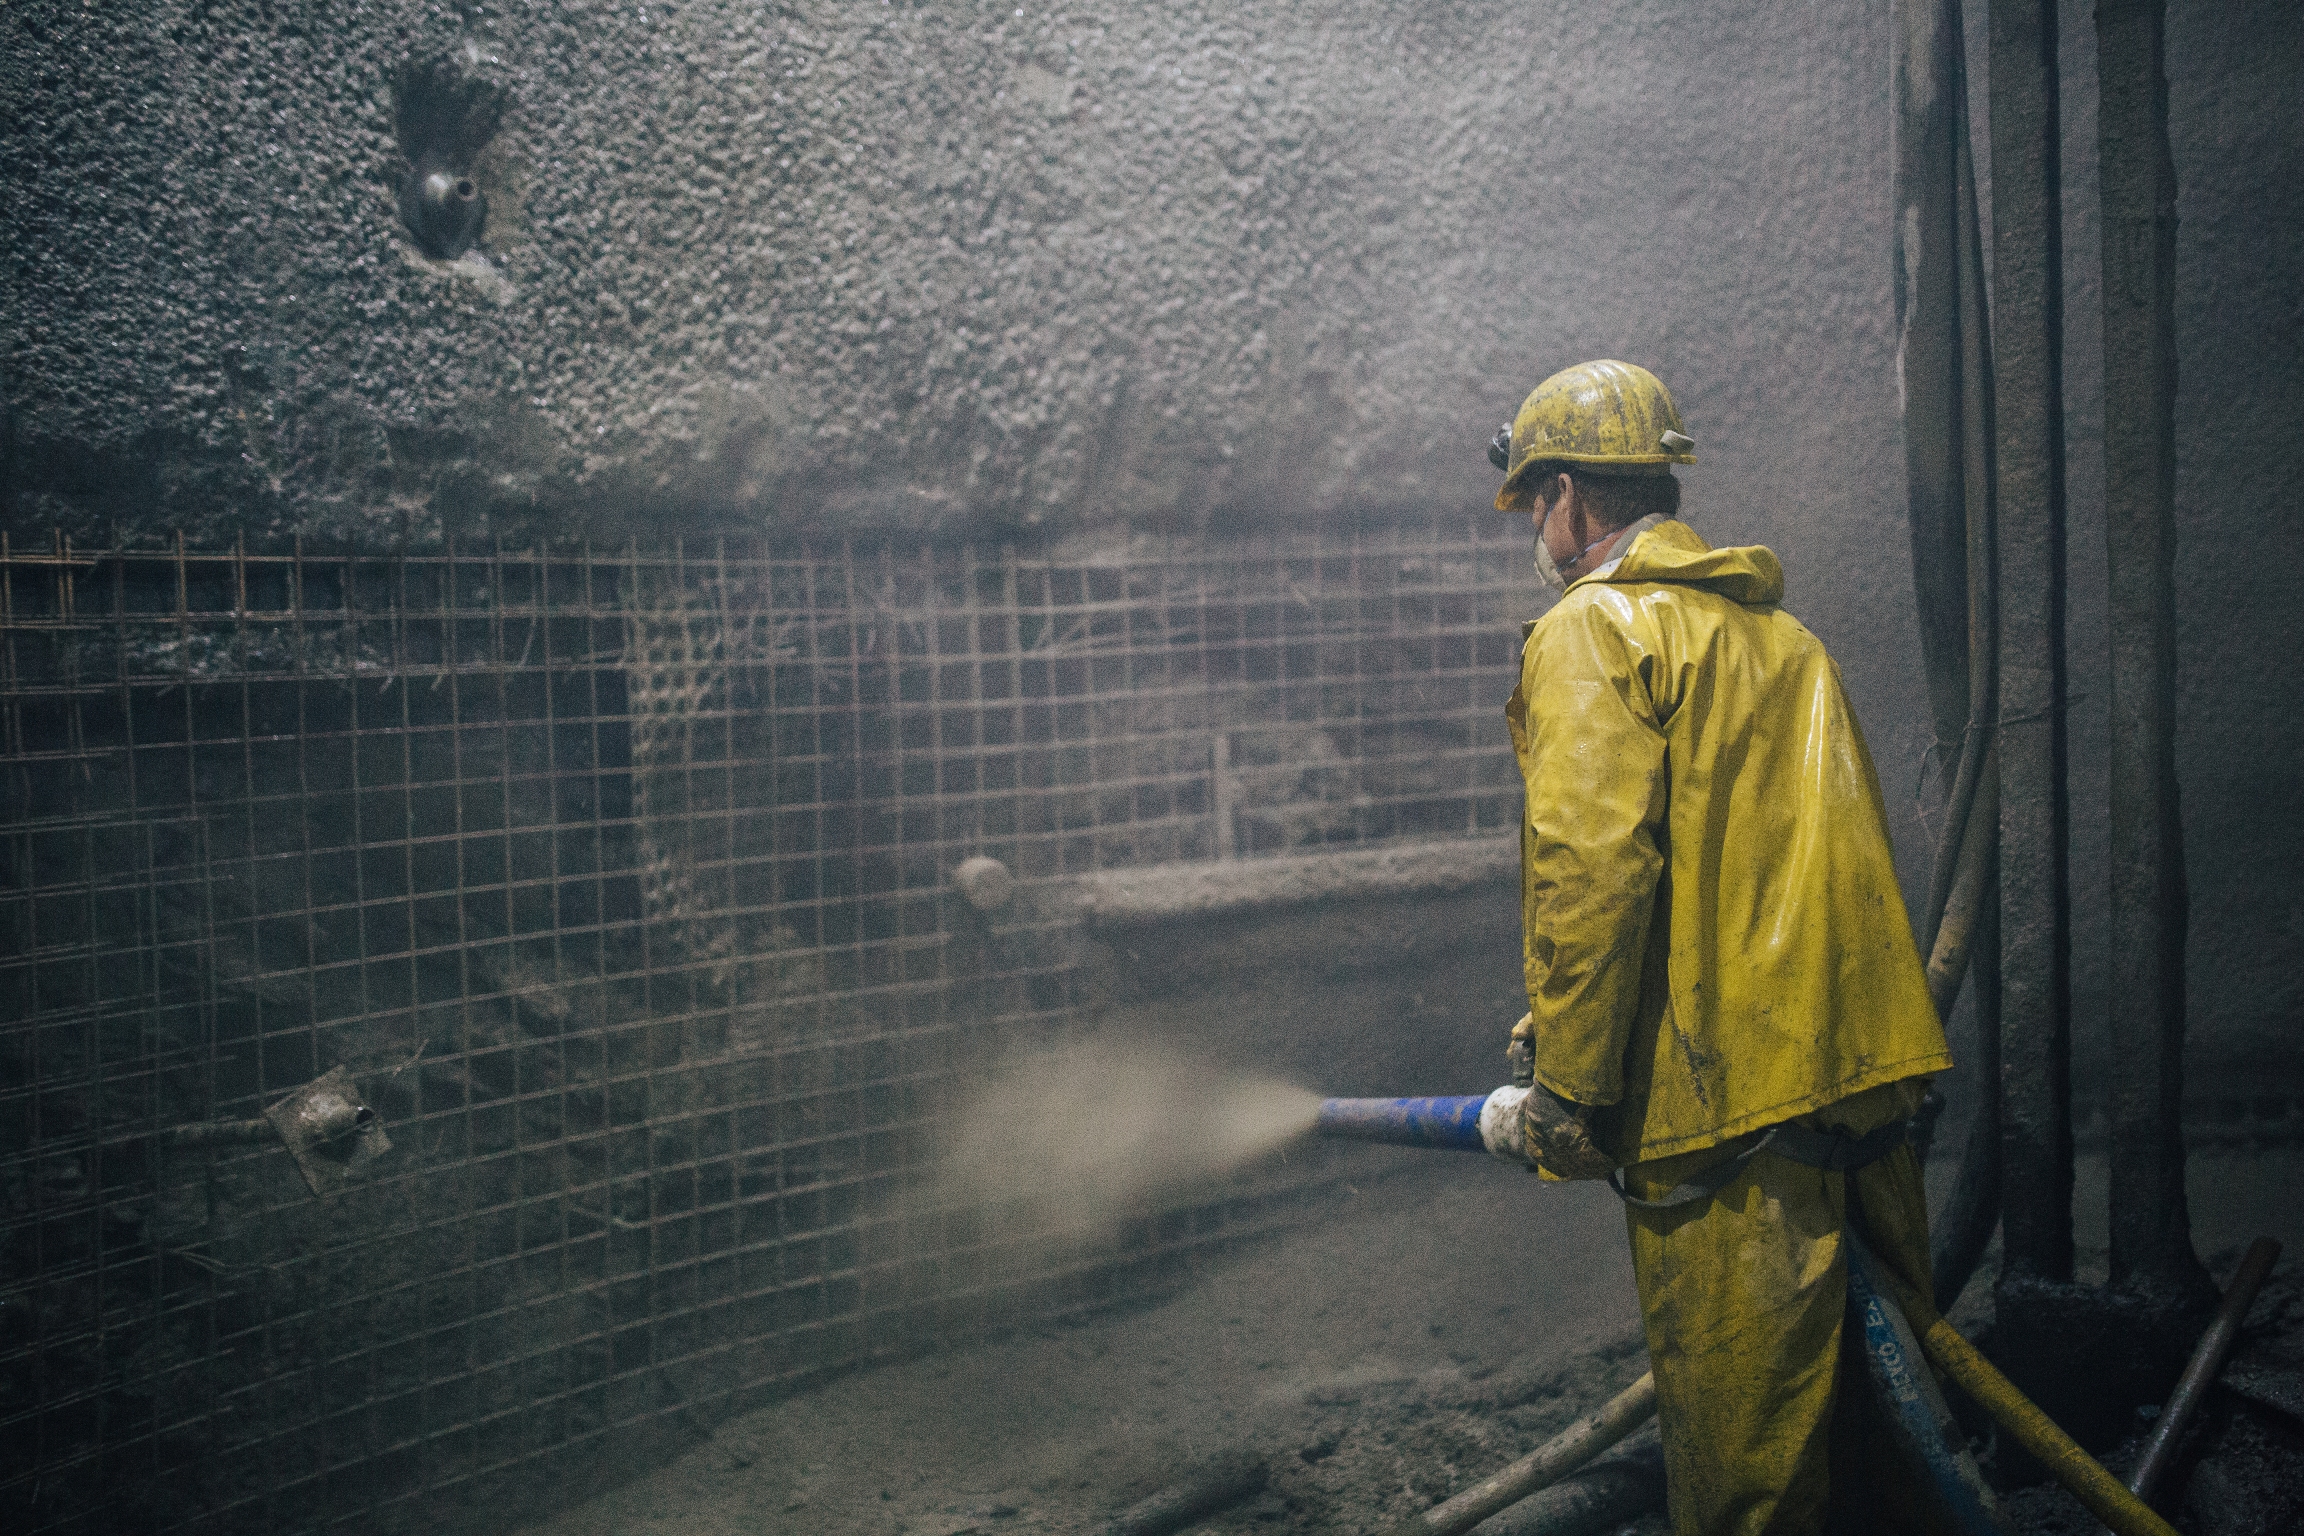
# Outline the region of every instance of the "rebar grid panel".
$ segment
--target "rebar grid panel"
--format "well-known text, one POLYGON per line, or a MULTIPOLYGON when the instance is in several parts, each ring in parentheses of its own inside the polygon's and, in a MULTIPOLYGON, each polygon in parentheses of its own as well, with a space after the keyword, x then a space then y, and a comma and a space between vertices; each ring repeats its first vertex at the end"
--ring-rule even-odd
POLYGON ((1033 886, 1097 869, 1504 829, 1519 793, 1500 714, 1517 651, 1525 540, 1471 523, 1107 561, 883 544, 777 549, 362 551, 0 548, 0 1399, 0 1493, 22 1529, 309 1529, 427 1523, 494 1477, 735 1405, 791 1379, 1013 1309, 1092 1302, 1205 1244, 1279 1217, 1291 1181, 1257 1174, 1141 1212, 1115 1240, 1067 1248, 987 1211, 914 1198, 950 1084, 1010 1045, 1074 1030, 1084 1009, 1073 944, 1031 941, 1050 907, 1024 898, 994 932, 946 883, 961 858, 989 853, 1033 886), (170 1149, 156 1131, 246 1116, 341 1062, 390 1124, 396 1148, 340 1197, 313 1200, 279 1150, 170 1149))

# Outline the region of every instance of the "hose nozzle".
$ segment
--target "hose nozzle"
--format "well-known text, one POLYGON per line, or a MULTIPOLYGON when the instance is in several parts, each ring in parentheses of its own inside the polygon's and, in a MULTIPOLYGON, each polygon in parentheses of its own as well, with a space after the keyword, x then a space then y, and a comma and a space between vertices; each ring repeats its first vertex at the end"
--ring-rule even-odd
POLYGON ((1505 1161, 1528 1164, 1519 1127, 1521 1105, 1530 1089, 1510 1084, 1485 1095, 1408 1098, 1331 1098, 1322 1101, 1315 1125, 1316 1135, 1449 1150, 1484 1151, 1505 1161))

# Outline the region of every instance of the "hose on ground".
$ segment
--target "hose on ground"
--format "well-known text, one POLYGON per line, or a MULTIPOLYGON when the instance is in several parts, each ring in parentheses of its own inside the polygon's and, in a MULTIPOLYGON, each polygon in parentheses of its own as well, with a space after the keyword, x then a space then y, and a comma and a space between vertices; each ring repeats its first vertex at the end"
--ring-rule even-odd
POLYGON ((2137 1497, 2018 1390, 2008 1379, 1886 1265, 1877 1266, 1876 1280, 1910 1321, 1931 1364, 1983 1408, 2002 1431, 2037 1460, 2117 1536, 2176 1536, 2175 1528, 2137 1497))

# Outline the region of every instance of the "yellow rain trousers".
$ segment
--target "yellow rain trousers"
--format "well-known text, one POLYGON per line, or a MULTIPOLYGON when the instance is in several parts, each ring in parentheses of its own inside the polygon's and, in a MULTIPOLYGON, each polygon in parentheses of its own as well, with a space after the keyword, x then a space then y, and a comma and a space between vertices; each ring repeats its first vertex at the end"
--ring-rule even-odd
MULTIPOLYGON (((1923 1296, 1930 1295, 1926 1209, 1918 1162, 1911 1148, 1903 1147, 1849 1174, 1827 1171, 1762 1152, 1714 1199, 1667 1212, 1626 1207, 1633 1262, 1655 1378, 1666 1462, 1669 1511, 1677 1536, 1928 1532, 1918 1515, 1928 1499, 1901 1461, 1873 1399, 1846 1315, 1845 1227, 1853 1225, 1875 1255, 1923 1296)), ((1917 1108, 1918 1085, 1898 1083, 1870 1091, 1800 1121, 1814 1128, 1866 1132, 1917 1108)), ((1644 1164, 1625 1175, 1626 1189, 1637 1198, 1655 1199, 1723 1154, 1705 1151, 1644 1164)))
MULTIPOLYGON (((1637 535, 1619 560, 1578 581, 1530 631, 1508 717, 1528 792, 1522 829, 1525 968, 1539 1082, 1593 1111, 1595 1138, 1624 1165, 1629 1192, 1650 1199, 1787 1119, 1862 1132, 1912 1110, 1922 1078, 1951 1066, 1895 878, 1878 780, 1833 663, 1818 640, 1781 607, 1782 567, 1764 547, 1712 549, 1684 524, 1668 520, 1637 535)), ((1633 1256, 1655 1365, 1676 1530, 1685 1534, 1817 1531, 1852 1477, 1883 1491, 1897 1478, 1892 1458, 1872 1457, 1855 1395, 1836 1392, 1844 1301, 1843 1220, 1856 1220, 1884 1261, 1924 1286, 1927 1242, 1917 1162, 1903 1149, 1854 1174, 1830 1173, 1763 1153, 1712 1201, 1665 1213, 1628 1208, 1633 1256)))

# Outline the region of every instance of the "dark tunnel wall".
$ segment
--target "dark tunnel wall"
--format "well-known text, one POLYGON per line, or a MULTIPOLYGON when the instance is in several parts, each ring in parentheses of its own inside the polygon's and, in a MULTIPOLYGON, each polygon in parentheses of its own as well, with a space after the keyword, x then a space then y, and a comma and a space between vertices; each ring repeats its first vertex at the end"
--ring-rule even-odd
MULTIPOLYGON (((2304 46, 2289 8, 2275 3, 2170 4, 2167 12, 2169 115, 2179 191, 2177 473, 2180 776, 2190 892, 2189 1006, 2194 1083, 2206 1094, 2295 1093, 2304 1076, 2304 906, 2293 881, 2304 860, 2304 713, 2293 688, 2261 690, 2247 679, 2284 670, 2304 592, 2295 557, 2304 520, 2297 482, 2304 445, 2290 425, 2304 415, 2304 137, 2293 104, 2304 69, 2304 46)), ((2114 1043, 2105 1038, 2108 681, 2104 597, 2101 288, 2092 6, 2068 0, 2061 7, 2064 107, 2067 437, 2069 445, 2075 1052, 2084 1095, 2114 1043)), ((1982 7, 1971 6, 1971 31, 1982 37, 1982 7)))
MULTIPOLYGON (((1688 475, 1693 520, 1713 537, 1774 543, 1791 569, 1791 603, 1843 658, 1916 875, 1927 835, 1912 807, 1923 728, 1901 513, 1888 255, 1887 5, 1762 4, 1174 5, 1137 9, 932 5, 170 4, 14 4, 6 9, 6 528, 15 536, 291 531, 370 540, 903 527, 950 535, 1034 529, 1093 540, 1340 520, 1485 499, 1494 484, 1480 445, 1535 378, 1581 356, 1612 353, 1655 366, 1675 386, 1704 458, 1688 475), (509 90, 504 128, 473 169, 490 206, 483 261, 431 262, 404 235, 388 77, 403 61, 445 50, 509 90)), ((2287 880, 2304 846, 2294 787, 2303 730, 2275 659, 2292 624, 2298 400, 2296 36, 2276 6, 2174 5, 2169 26, 2182 217, 2185 778, 2193 876, 2195 1047, 2203 1060, 2304 1065, 2294 1027, 2304 914, 2287 880)), ((2077 974, 2084 1040, 2101 1000, 2101 555, 2089 516, 2097 468, 2090 17, 2066 6, 2075 596, 2077 974)))

